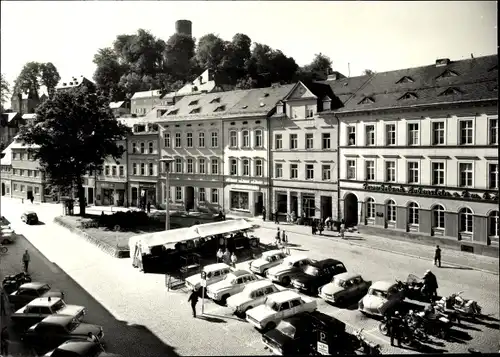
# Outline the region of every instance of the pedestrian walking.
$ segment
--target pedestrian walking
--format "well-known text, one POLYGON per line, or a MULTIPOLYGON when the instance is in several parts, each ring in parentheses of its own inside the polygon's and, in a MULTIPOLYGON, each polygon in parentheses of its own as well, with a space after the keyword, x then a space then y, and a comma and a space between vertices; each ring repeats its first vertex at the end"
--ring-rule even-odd
POLYGON ((148 200, 147 205, 147 213, 149 214, 151 211, 151 204, 148 200))
POLYGON ((24 267, 24 270, 27 274, 30 261, 30 256, 27 249, 26 251, 25 249, 25 253, 23 255, 22 259, 24 267))
POLYGON ((223 262, 228 265, 230 264, 230 253, 228 248, 227 247, 223 255, 223 262))
POLYGON ((313 220, 312 219, 311 224, 312 235, 315 235, 316 233, 317 228, 315 220, 313 220))
POLYGON ((290 252, 288 246, 288 239, 287 235, 285 231, 283 231, 282 234, 282 242, 283 252, 286 254, 290 254, 290 252))
POLYGON ((263 221, 266 221, 266 211, 265 207, 263 207, 262 212, 262 217, 263 221))
POLYGON ((277 247, 279 246, 280 242, 280 230, 278 226, 275 239, 275 243, 277 247))
POLYGON ((237 258, 234 252, 231 255, 231 264, 233 268, 237 268, 236 267, 237 258))
POLYGON ((196 307, 199 297, 199 295, 195 289, 193 289, 192 292, 189 297, 187 301, 191 303, 192 313, 194 318, 196 318, 196 307))
POLYGON ((394 342, 396 341, 399 348, 401 345, 401 335, 402 321, 398 311, 396 311, 394 315, 390 318, 390 340, 391 346, 394 346, 394 342))
POLYGON ((274 218, 275 224, 279 224, 279 218, 278 213, 279 213, 277 209, 276 210, 274 214, 274 218))
POLYGON ((217 263, 221 263, 223 259, 224 253, 221 248, 219 248, 216 254, 217 259, 217 263))
POLYGON ((5 307, 6 296, 5 295, 3 291, 4 290, 0 291, 0 313, 2 316, 6 316, 7 314, 5 307))
POLYGON ((343 220, 342 221, 340 226, 340 230, 341 238, 344 239, 345 239, 345 224, 343 220))
POLYGON ((441 250, 439 246, 440 245, 436 245, 435 253, 434 258, 434 265, 441 267, 441 250))
POLYGON ((9 353, 9 349, 10 337, 7 328, 7 326, 5 326, 4 328, 3 326, 0 336, 0 353, 3 355, 7 356, 9 353))

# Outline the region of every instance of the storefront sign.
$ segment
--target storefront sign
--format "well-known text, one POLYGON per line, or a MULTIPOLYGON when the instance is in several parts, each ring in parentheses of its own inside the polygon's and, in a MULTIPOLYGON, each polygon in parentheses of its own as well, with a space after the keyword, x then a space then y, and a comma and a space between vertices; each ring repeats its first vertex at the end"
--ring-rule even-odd
POLYGON ((330 355, 329 350, 327 333, 324 331, 318 330, 318 331, 317 352, 322 355, 330 355))
POLYGON ((151 183, 141 183, 140 186, 141 189, 156 189, 156 185, 151 183))
POLYGON ((113 183, 100 183, 101 188, 115 189, 113 188, 115 188, 115 184, 113 183))
POLYGON ((498 202, 499 198, 497 193, 491 193, 485 192, 482 194, 471 193, 467 190, 462 191, 461 193, 457 192, 451 192, 447 190, 437 188, 433 189, 425 189, 420 186, 406 186, 402 185, 396 186, 381 184, 383 185, 369 185, 368 183, 364 183, 363 188, 368 191, 380 192, 384 192, 406 194, 414 196, 425 196, 463 199, 467 200, 486 201, 498 202))

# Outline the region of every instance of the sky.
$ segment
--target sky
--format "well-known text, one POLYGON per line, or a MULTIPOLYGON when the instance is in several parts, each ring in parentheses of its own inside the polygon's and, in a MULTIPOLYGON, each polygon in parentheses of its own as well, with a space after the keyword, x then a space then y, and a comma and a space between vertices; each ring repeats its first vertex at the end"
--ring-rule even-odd
POLYGON ((92 59, 99 48, 110 47, 118 34, 133 34, 140 28, 150 30, 152 34, 166 41, 175 32, 175 20, 187 19, 193 22, 193 36, 198 39, 205 34, 213 33, 228 41, 237 33, 245 33, 255 42, 264 43, 294 58, 299 65, 310 63, 316 53, 324 53, 333 61, 333 69, 350 76, 360 75, 366 68, 378 72, 432 64, 438 58, 449 58, 453 60, 489 55, 497 53, 497 3, 492 1, 434 1, 430 2, 358 1, 289 1, 72 1, 1 1, 1 56, 0 69, 11 85, 27 61, 53 62, 62 78, 83 75, 91 79, 95 69, 92 59))

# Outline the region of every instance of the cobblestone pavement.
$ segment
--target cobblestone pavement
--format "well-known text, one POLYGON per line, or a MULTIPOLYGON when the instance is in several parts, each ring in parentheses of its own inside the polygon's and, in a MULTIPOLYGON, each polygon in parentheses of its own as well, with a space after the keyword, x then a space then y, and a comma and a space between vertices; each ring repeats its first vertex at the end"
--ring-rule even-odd
MULTIPOLYGON (((29 227, 16 222, 15 229, 25 234, 31 242, 51 261, 55 262, 70 275, 118 319, 133 324, 144 325, 162 341, 174 348, 179 355, 260 355, 269 353, 263 347, 258 333, 249 325, 233 316, 229 310, 206 300, 205 312, 209 314, 205 319, 195 319, 191 317, 186 293, 181 291, 167 292, 161 275, 143 274, 132 268, 129 259, 113 259, 78 237, 51 223, 53 216, 60 213, 60 208, 51 211, 42 204, 39 208, 39 215, 46 225, 29 227)), ((491 315, 490 319, 479 324, 466 323, 466 328, 456 330, 456 341, 440 346, 430 346, 427 352, 447 352, 464 353, 470 346, 484 352, 498 352, 499 335, 498 330, 498 276, 474 270, 452 268, 444 259, 442 269, 434 269, 440 285, 439 293, 444 295, 463 290, 465 297, 478 300, 485 314, 491 315)), ((410 273, 421 275, 425 270, 433 267, 430 260, 410 257, 357 245, 357 241, 311 236, 303 232, 296 233, 286 226, 281 225, 289 234, 292 254, 299 251, 314 258, 333 257, 342 260, 350 271, 357 271, 369 280, 391 280, 405 278, 410 273)), ((378 332, 378 321, 360 315, 354 308, 340 309, 318 300, 319 309, 338 318, 347 323, 349 329, 363 327, 368 339, 383 344, 383 353, 415 353, 410 350, 389 347, 388 340, 378 332)), ((274 229, 258 228, 255 233, 263 243, 271 243, 274 239, 274 229)), ((1 209, 8 218, 18 216, 24 207, 14 202, 1 209)))

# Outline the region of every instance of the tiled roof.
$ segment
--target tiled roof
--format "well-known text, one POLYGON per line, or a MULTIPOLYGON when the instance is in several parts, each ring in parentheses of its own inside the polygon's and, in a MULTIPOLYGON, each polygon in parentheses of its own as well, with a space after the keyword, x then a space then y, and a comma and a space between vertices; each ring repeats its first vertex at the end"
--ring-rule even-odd
POLYGON ((283 85, 272 87, 253 89, 249 90, 247 93, 232 109, 228 111, 228 114, 251 115, 261 115, 269 113, 276 105, 278 101, 282 100, 295 86, 297 84, 286 84, 288 85, 283 85))
POLYGON ((61 89, 74 88, 80 86, 83 82, 87 82, 94 83, 91 81, 83 76, 78 76, 76 77, 66 78, 62 80, 61 79, 56 87, 57 90, 61 89))
POLYGON ((2 154, 4 154, 0 161, 0 165, 4 165, 7 166, 11 165, 11 158, 12 148, 13 142, 2 151, 2 154))
POLYGON ((160 90, 147 90, 149 91, 135 92, 134 95, 130 98, 133 99, 152 98, 158 98, 162 96, 162 91, 160 90))
POLYGON ((119 101, 117 102, 110 102, 109 106, 111 110, 112 109, 117 109, 121 107, 125 102, 123 101, 119 101))

